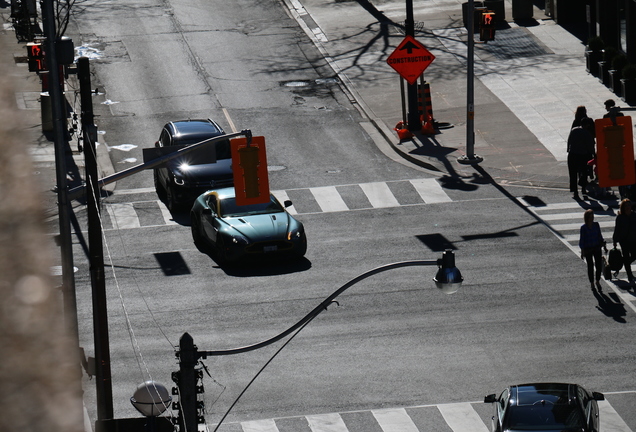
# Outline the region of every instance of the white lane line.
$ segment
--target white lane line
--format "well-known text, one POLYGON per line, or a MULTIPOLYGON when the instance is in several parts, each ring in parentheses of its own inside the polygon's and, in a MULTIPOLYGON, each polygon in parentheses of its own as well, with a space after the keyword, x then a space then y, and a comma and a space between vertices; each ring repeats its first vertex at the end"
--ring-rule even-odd
POLYGON ((398 409, 374 410, 372 412, 376 420, 384 432, 420 432, 404 408, 400 408, 398 409))
MULTIPOLYGON (((284 201, 289 200, 290 200, 288 195, 286 191, 284 190, 278 190, 270 192, 279 200, 281 204, 284 204, 284 201)), ((298 213, 293 205, 291 206, 286 208, 289 214, 294 215, 298 213)))
POLYGON ((632 432, 632 430, 609 403, 607 400, 599 401, 598 402, 600 421, 600 428, 601 432, 632 432))
POLYGON ((313 432, 349 432, 344 422, 341 417, 338 413, 329 413, 331 414, 311 415, 306 416, 306 418, 312 431, 313 432))
POLYGON ((446 193, 440 185, 435 179, 416 179, 409 181, 415 188, 418 193, 425 203, 433 203, 452 202, 451 198, 446 193))
POLYGON ((324 187, 310 188, 310 190, 323 212, 330 212, 345 211, 350 210, 334 186, 330 186, 328 187, 324 187))
POLYGON ((437 406, 449 427, 455 432, 488 432, 488 429, 470 403, 456 403, 454 404, 442 404, 437 406))
POLYGON ((132 203, 113 203, 111 204, 106 204, 106 208, 108 213, 112 219, 114 228, 119 229, 123 229, 140 228, 140 222, 132 203))
POLYGON ((385 182, 377 182, 375 183, 368 183, 359 185, 369 200, 369 201, 374 208, 397 207, 401 206, 385 182))
POLYGON ((267 419, 265 420, 261 420, 242 422, 241 425, 244 432, 280 432, 276 425, 274 419, 267 419))

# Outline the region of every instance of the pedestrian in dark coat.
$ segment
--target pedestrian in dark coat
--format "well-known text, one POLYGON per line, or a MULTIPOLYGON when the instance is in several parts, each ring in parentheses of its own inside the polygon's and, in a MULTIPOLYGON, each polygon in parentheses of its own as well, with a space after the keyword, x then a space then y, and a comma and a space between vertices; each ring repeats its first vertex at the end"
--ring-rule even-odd
POLYGON ((636 258, 636 215, 632 208, 632 202, 628 199, 623 199, 620 204, 618 214, 615 220, 615 225, 612 238, 614 247, 619 243, 622 253, 624 266, 630 283, 634 281, 634 277, 631 270, 631 264, 636 258))
POLYGON ((570 189, 575 199, 579 199, 578 186, 581 186, 583 194, 588 184, 588 162, 595 156, 595 141, 593 133, 594 125, 594 121, 587 117, 581 120, 581 126, 573 128, 570 132, 567 143, 568 160, 567 160, 569 177, 570 189))
POLYGON ((586 107, 582 105, 578 106, 575 112, 575 117, 572 124, 571 129, 575 127, 577 127, 581 126, 581 122, 583 118, 588 118, 587 114, 586 107))
POLYGON ((594 282, 599 283, 602 272, 602 248, 606 246, 603 238, 599 223, 594 221, 594 213, 592 209, 589 209, 584 212, 584 223, 580 229, 580 235, 579 246, 581 250, 581 258, 586 260, 588 277, 594 289, 594 282))

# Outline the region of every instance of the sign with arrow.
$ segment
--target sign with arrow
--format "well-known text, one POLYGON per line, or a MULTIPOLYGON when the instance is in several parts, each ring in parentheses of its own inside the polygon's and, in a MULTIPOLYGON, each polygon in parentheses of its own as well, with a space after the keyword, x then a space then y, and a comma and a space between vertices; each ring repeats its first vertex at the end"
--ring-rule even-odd
POLYGON ((387 63, 394 69, 410 84, 415 84, 417 79, 434 60, 435 56, 431 53, 419 42, 413 36, 407 35, 394 51, 387 59, 387 63))

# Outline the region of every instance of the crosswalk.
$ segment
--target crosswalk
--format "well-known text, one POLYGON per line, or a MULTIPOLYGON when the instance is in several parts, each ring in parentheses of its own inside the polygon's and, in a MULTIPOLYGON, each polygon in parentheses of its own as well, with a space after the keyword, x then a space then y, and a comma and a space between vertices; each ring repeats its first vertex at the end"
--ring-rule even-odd
MULTIPOLYGON (((350 432, 363 431, 386 432, 427 432, 431 430, 459 432, 489 432, 491 428, 492 405, 481 402, 464 402, 410 407, 308 415, 304 416, 257 420, 223 424, 219 427, 218 432, 285 432, 293 430, 297 432, 350 432)), ((611 404, 608 400, 599 401, 601 424, 600 432, 633 432, 630 427, 611 404)), ((210 423, 207 430, 213 430, 218 426, 210 423)))
POLYGON ((580 228, 583 223, 583 214, 586 209, 593 209, 595 217, 594 220, 599 223, 604 238, 610 246, 611 245, 614 226, 619 204, 617 200, 599 201, 576 201, 553 203, 548 204, 540 202, 534 203, 523 198, 519 198, 520 202, 540 219, 567 245, 578 254, 580 252, 578 246, 580 232, 580 228))
MULTIPOLYGON (((286 210, 294 215, 341 212, 356 210, 378 209, 414 205, 419 205, 452 202, 451 198, 446 193, 437 180, 433 178, 416 179, 334 186, 328 186, 271 191, 280 201, 291 200, 294 204, 286 210)), ((115 202, 103 201, 103 229, 130 229, 177 224, 174 217, 159 199, 125 202, 115 202)), ((143 188, 145 189, 115 191, 115 195, 154 194, 154 188, 143 188)))

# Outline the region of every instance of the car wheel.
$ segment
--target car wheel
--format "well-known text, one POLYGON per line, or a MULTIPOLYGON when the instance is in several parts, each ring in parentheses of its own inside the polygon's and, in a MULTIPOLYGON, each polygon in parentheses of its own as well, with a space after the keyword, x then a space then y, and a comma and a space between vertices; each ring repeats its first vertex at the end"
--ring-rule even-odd
POLYGON ((206 253, 207 249, 205 240, 201 232, 200 225, 198 220, 194 214, 191 214, 191 230, 193 241, 199 251, 206 253))
POLYGON ((160 200, 165 202, 166 198, 166 192, 165 188, 161 185, 158 174, 157 170, 154 170, 153 173, 155 189, 157 194, 160 200))
POLYGON ((302 258, 306 254, 307 248, 307 243, 306 236, 303 232, 302 242, 301 246, 295 251, 295 253, 298 258, 302 258))
POLYGON ((172 187, 168 186, 166 192, 166 206, 168 207, 169 211, 174 213, 175 212, 179 210, 179 206, 177 203, 175 199, 175 195, 174 191, 172 187))

